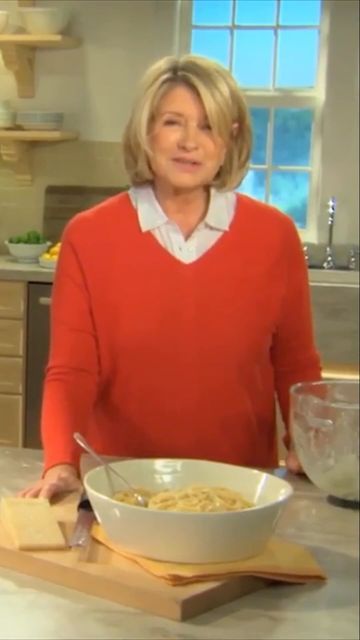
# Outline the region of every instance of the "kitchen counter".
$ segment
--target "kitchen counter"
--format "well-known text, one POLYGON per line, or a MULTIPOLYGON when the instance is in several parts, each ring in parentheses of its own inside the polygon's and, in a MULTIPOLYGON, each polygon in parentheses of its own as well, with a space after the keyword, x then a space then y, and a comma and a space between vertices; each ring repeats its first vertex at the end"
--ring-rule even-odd
POLYGON ((41 267, 35 263, 19 263, 11 257, 6 255, 0 255, 0 280, 8 280, 28 282, 42 282, 49 283, 53 282, 54 276, 54 270, 41 267))
MULTIPOLYGON (((82 639, 99 638, 114 639, 185 640, 254 639, 299 640, 308 639, 331 640, 335 639, 354 640, 358 638, 359 617, 358 512, 330 505, 325 496, 305 479, 291 477, 295 490, 295 496, 289 503, 279 523, 279 533, 310 548, 329 577, 327 583, 318 585, 269 587, 186 622, 177 623, 130 609, 4 569, 0 568, 0 638, 8 640, 77 638, 82 639)), ((41 469, 41 452, 28 450, 0 448, 0 496, 16 492, 39 476, 41 469)), ((281 469, 275 472, 286 476, 286 471, 281 469)))
POLYGON ((359 271, 334 270, 314 269, 309 269, 309 281, 312 286, 324 286, 359 287, 359 271))
MULTIPOLYGON (((6 255, 0 255, 0 280, 18 280, 30 282, 53 282, 54 276, 54 271, 50 269, 45 269, 35 264, 23 264, 16 262, 13 258, 6 255)), ((311 285, 338 286, 359 286, 359 271, 344 271, 338 270, 328 271, 320 269, 309 269, 309 278, 311 285)))

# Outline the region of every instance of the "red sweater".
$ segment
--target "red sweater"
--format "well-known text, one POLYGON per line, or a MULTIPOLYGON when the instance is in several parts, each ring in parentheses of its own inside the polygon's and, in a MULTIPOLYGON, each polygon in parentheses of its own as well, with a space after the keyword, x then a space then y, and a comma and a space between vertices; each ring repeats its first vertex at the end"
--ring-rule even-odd
POLYGON ((202 257, 190 264, 183 264, 166 251, 149 232, 141 232, 136 213, 127 194, 120 194, 73 218, 66 227, 53 290, 51 317, 51 348, 45 383, 42 417, 42 431, 46 468, 59 463, 78 463, 80 452, 72 437, 73 431, 81 431, 100 453, 120 456, 201 458, 251 466, 268 467, 277 464, 277 444, 274 403, 277 392, 283 415, 287 421, 290 384, 320 378, 320 366, 313 340, 307 272, 297 231, 292 221, 275 209, 244 196, 238 196, 236 213, 230 228, 202 257))

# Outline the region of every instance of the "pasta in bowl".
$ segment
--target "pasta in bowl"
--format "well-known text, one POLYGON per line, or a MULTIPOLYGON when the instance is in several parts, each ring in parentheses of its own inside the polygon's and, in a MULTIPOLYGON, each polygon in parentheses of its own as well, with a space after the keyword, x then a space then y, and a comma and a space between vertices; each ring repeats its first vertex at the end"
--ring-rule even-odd
MULTIPOLYGON (((182 489, 151 492, 143 488, 137 489, 137 493, 148 498, 148 504, 146 508, 165 511, 201 513, 239 511, 243 509, 250 508, 254 505, 243 498, 239 492, 223 487, 215 487, 196 485, 192 485, 182 489)), ((138 506, 138 502, 134 493, 127 490, 114 493, 114 499, 124 503, 138 506)))
POLYGON ((253 469, 209 461, 184 459, 125 459, 111 464, 149 501, 146 508, 134 503, 133 495, 125 489, 120 479, 112 492, 104 467, 98 467, 88 472, 84 478, 84 486, 97 518, 110 539, 126 551, 149 558, 166 561, 188 563, 229 562, 246 558, 260 554, 273 533, 281 511, 293 492, 291 485, 286 481, 271 474, 253 469))

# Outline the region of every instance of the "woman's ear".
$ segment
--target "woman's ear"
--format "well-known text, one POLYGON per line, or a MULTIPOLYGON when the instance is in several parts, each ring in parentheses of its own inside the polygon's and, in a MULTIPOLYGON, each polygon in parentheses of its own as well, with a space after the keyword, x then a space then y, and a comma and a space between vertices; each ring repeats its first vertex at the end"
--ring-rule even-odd
POLYGON ((232 124, 231 131, 232 136, 234 139, 237 135, 239 128, 239 124, 238 122, 235 122, 232 124))

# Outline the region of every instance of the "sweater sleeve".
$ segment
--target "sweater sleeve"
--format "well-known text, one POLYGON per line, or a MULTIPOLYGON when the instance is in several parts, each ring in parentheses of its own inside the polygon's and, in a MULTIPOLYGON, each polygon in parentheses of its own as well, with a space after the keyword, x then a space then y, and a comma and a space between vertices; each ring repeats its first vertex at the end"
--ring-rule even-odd
POLYGON ((99 372, 99 361, 97 343, 91 311, 89 296, 76 245, 71 238, 72 222, 64 233, 52 294, 50 318, 50 350, 44 385, 41 421, 41 429, 44 452, 44 469, 46 470, 55 465, 65 463, 73 464, 77 467, 79 463, 79 450, 73 439, 73 431, 85 432, 96 397, 99 372))
POLYGON ((316 349, 314 339, 310 293, 307 268, 300 239, 296 228, 293 222, 287 217, 286 221, 287 225, 284 251, 286 255, 285 265, 286 271, 285 276, 286 282, 279 319, 272 345, 272 357, 275 379, 275 387, 283 420, 286 428, 284 443, 288 448, 290 445, 289 422, 290 388, 293 384, 304 381, 321 380, 321 368, 319 355, 316 349))

